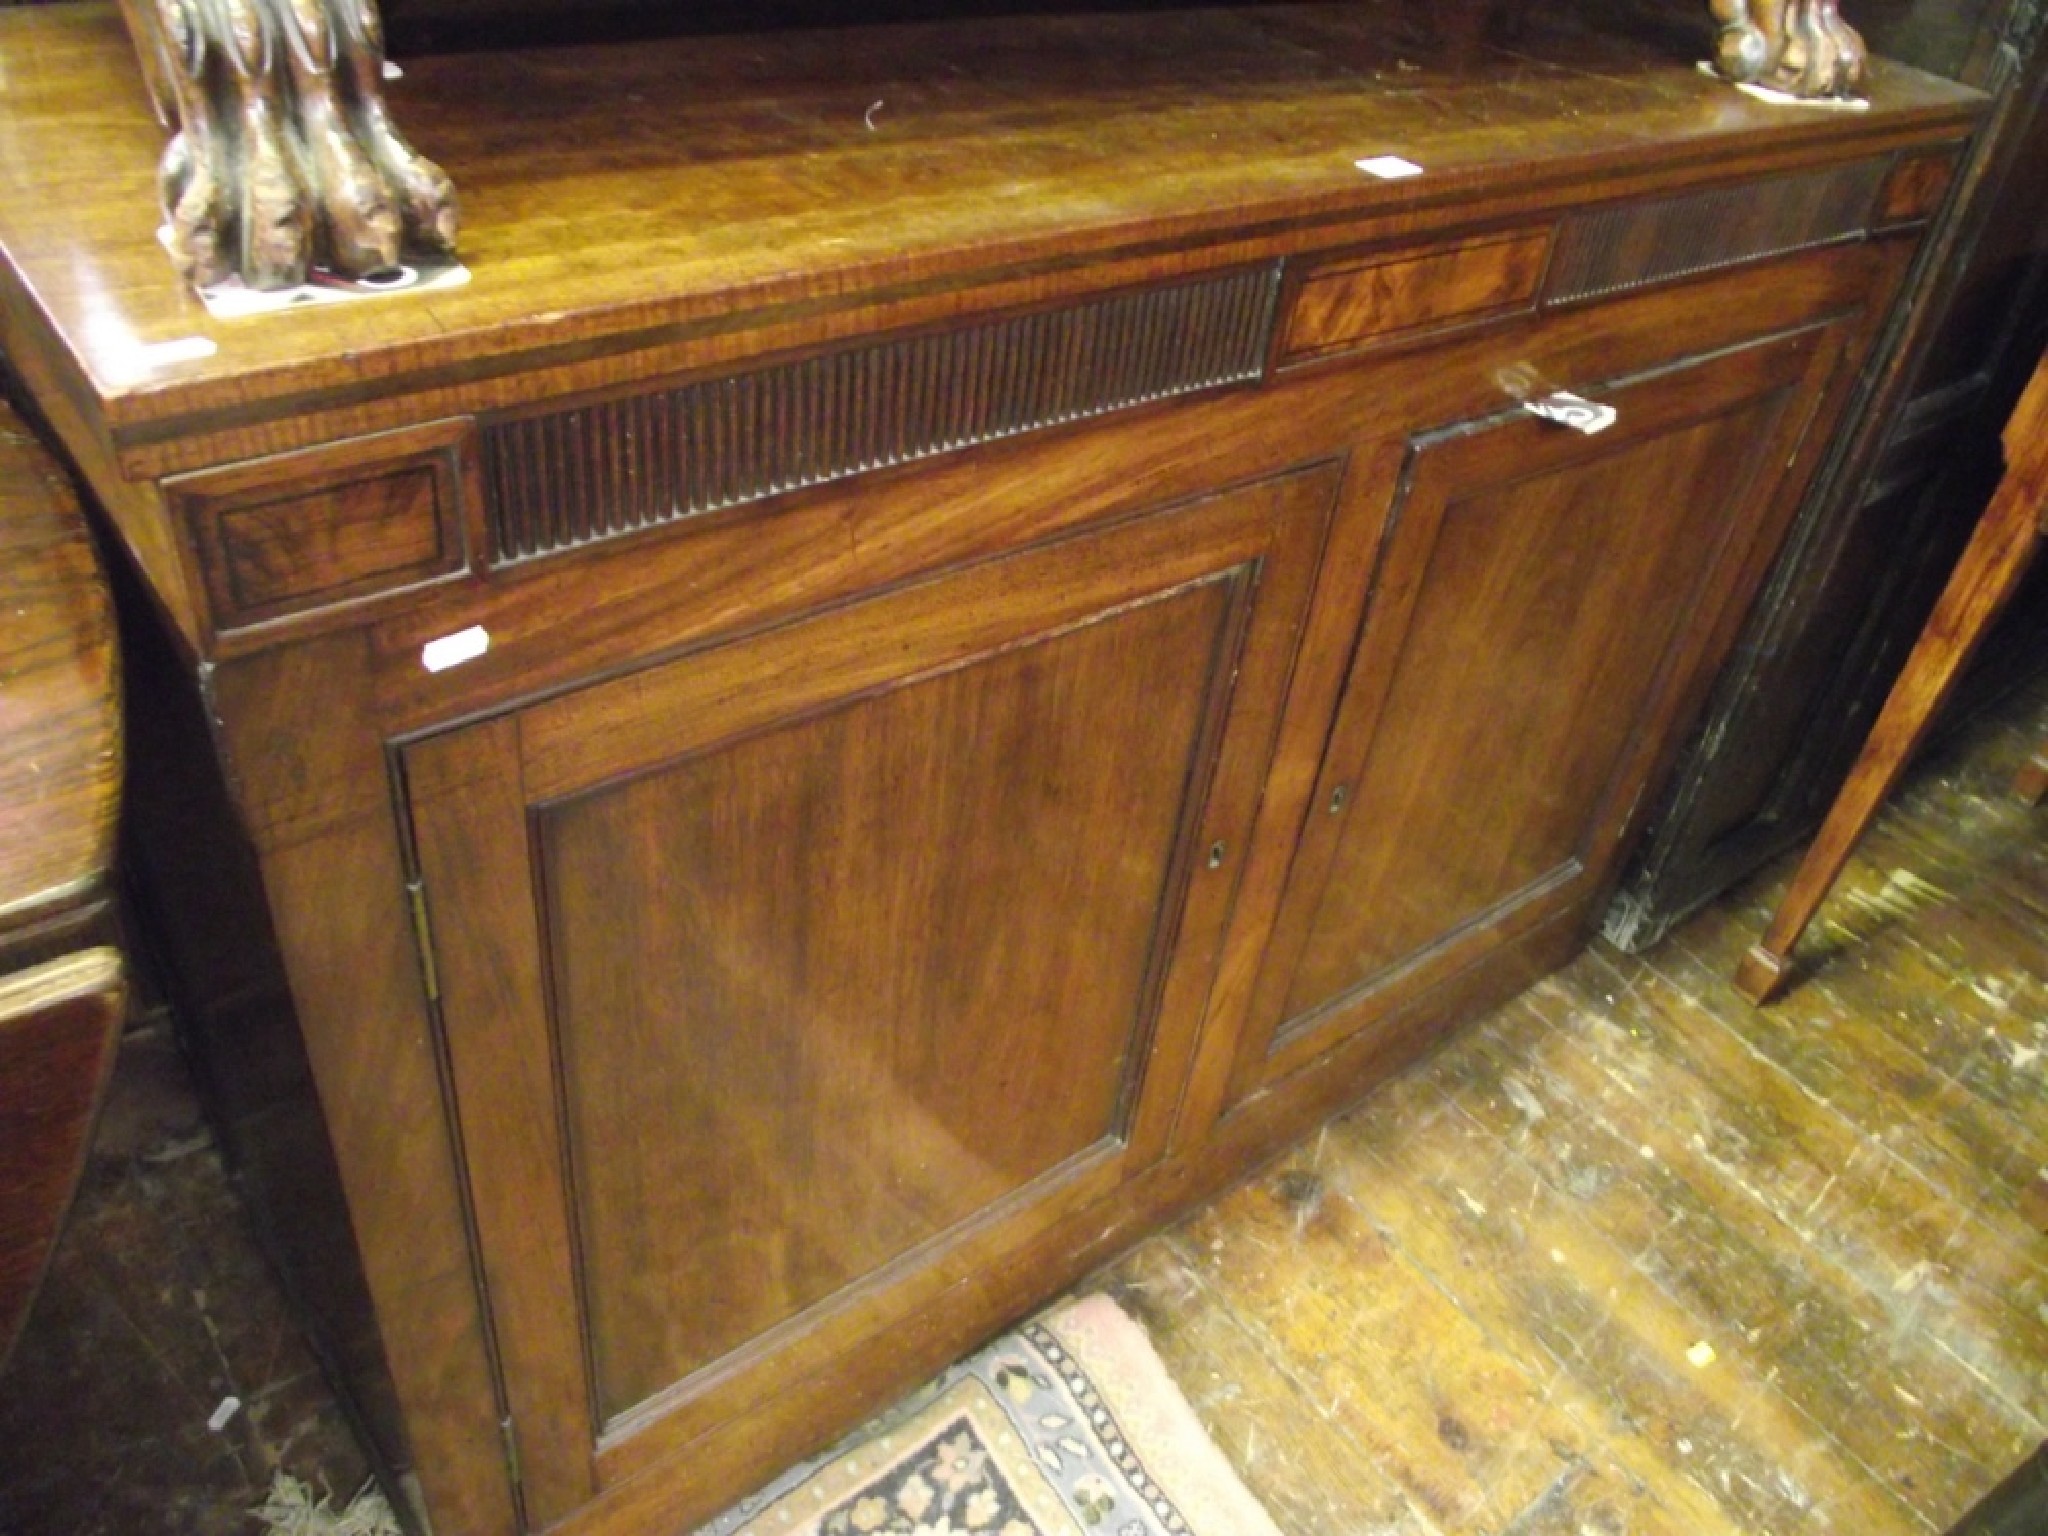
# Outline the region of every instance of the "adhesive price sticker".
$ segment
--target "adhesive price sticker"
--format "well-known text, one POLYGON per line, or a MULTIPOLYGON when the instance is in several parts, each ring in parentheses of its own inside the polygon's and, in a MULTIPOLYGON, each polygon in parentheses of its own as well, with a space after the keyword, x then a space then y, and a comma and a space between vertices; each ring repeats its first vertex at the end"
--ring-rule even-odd
POLYGON ((1357 169, 1382 180, 1396 180, 1410 178, 1424 174, 1422 166, 1398 156, 1387 155, 1358 160, 1354 162, 1357 169))

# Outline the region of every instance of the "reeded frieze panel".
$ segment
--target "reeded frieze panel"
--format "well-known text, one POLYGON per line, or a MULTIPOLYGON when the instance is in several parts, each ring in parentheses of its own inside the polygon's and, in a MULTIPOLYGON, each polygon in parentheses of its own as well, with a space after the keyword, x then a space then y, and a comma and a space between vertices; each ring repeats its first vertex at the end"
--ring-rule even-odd
POLYGON ((1770 257, 1861 235, 1871 226, 1876 198, 1891 166, 1887 159, 1871 159, 1755 182, 1585 212, 1568 217, 1560 227, 1546 295, 1554 302, 1588 298, 1770 257))
POLYGON ((1207 388, 1255 379, 1264 372, 1275 316, 1280 270, 1273 265, 938 332, 901 337, 664 390, 496 422, 485 431, 494 562, 516 561, 875 470, 1207 388))

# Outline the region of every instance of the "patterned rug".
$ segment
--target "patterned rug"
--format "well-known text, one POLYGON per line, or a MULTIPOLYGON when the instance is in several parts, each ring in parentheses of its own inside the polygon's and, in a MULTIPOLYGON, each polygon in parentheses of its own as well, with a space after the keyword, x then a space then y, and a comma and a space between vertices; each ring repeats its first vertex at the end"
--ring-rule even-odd
POLYGON ((1102 1295, 1058 1307, 953 1368, 827 1455, 800 1466, 698 1531, 695 1536, 1280 1536, 1276 1528, 1208 1438, 1139 1326, 1102 1295))

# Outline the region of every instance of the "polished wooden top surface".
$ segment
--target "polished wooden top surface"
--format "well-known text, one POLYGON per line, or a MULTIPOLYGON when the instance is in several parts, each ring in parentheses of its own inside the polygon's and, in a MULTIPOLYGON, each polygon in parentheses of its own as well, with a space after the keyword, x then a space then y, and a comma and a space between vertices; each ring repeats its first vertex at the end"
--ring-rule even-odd
POLYGON ((9 408, 0 403, 0 937, 58 914, 95 893, 110 863, 118 797, 120 730, 112 620, 106 590, 76 497, 55 463, 9 408))
POLYGON ((462 195, 467 288, 255 319, 216 322, 177 282, 155 238, 154 164, 162 144, 113 7, 90 3, 0 13, 0 249, 79 364, 111 427, 163 436, 181 416, 207 423, 393 383, 452 382, 541 360, 564 361, 768 318, 1266 229, 1689 165, 1702 177, 1964 130, 1976 110, 1973 93, 1898 67, 1876 69, 1869 113, 1761 105, 1694 69, 1707 30, 1692 5, 1624 33, 1608 7, 1412 4, 1277 6, 1102 17, 1064 15, 413 59, 388 94, 412 142, 451 171, 462 195), (1374 181, 1354 161, 1397 153, 1426 167, 1411 181, 1374 181), (198 336, 218 344, 214 355, 170 362, 149 348, 198 336))

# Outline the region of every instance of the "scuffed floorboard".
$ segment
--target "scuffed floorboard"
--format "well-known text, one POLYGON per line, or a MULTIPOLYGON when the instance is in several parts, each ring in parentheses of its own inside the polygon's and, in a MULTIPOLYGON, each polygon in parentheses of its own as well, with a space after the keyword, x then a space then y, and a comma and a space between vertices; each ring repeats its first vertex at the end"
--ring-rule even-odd
POLYGON ((1102 1279, 1146 1323, 1213 1434, 1294 1536, 1834 1532, 1862 1536, 1942 1532, 2048 1436, 2048 1241, 2028 1215, 2048 1154, 2048 815, 2009 798, 2008 780, 2048 726, 2048 688, 2038 687, 1924 763, 1863 845, 1800 951, 1797 986, 1771 1010, 1751 1010, 1728 985, 1736 961, 1769 919, 1790 862, 1731 895, 1641 957, 1603 946, 1474 1027, 1260 1177, 1117 1264, 1102 1279))
POLYGON ((0 1382, 0 1536, 254 1536, 261 1529, 249 1516, 283 1468, 345 1502, 366 1480, 368 1467, 256 1247, 247 1217, 205 1128, 188 1077, 161 1032, 124 1039, 113 1084, 79 1194, 41 1294, 0 1382))

